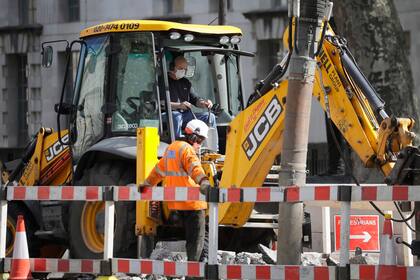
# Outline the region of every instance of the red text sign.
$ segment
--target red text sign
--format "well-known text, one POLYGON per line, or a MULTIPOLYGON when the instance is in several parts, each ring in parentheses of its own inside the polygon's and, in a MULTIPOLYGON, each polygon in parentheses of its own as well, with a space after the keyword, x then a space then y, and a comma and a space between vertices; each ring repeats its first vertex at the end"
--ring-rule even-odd
MULTIPOLYGON (((350 242, 349 249, 354 250, 359 246, 362 250, 371 251, 379 251, 379 219, 378 215, 350 215, 350 242)), ((335 246, 336 250, 340 250, 340 237, 341 217, 337 215, 335 217, 335 246)))

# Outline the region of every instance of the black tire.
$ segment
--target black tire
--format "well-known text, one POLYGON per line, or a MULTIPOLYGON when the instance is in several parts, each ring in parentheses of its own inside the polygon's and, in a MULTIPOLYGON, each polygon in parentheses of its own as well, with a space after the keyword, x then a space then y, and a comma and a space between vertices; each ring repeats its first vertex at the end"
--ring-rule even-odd
MULTIPOLYGON (((98 185, 104 186, 113 185, 121 186, 135 182, 135 162, 128 162, 121 160, 104 160, 95 164, 84 172, 81 179, 74 183, 79 186, 98 185)), ((136 206, 135 202, 115 202, 115 209, 114 248, 114 257, 136 257, 136 249, 135 222, 136 206)), ((103 257, 103 252, 93 251, 87 246, 82 234, 81 219, 83 210, 87 203, 92 202, 75 202, 70 205, 69 213, 70 217, 69 222, 69 237, 70 253, 73 258, 86 258, 90 259, 103 257)))
POLYGON ((13 251, 7 252, 8 247, 14 245, 14 237, 11 231, 9 225, 15 229, 16 227, 17 218, 19 215, 23 215, 25 224, 26 236, 27 236, 28 248, 30 257, 39 257, 39 249, 40 244, 39 240, 35 237, 35 232, 37 229, 37 225, 32 215, 28 210, 22 203, 16 202, 8 202, 7 220, 8 224, 7 228, 6 245, 6 253, 8 257, 12 257, 13 251))

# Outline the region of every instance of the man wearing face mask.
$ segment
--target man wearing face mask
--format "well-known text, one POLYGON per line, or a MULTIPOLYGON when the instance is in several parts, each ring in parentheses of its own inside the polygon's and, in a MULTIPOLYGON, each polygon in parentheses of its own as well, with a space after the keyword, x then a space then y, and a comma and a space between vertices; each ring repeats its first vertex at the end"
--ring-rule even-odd
MULTIPOLYGON (((191 83, 185 76, 188 65, 187 60, 182 56, 177 56, 174 61, 168 74, 169 76, 169 87, 174 127, 175 133, 175 137, 178 138, 181 136, 181 131, 190 120, 194 119, 194 116, 191 110, 193 105, 197 107, 210 109, 213 105, 211 100, 199 98, 194 92, 191 83)), ((211 128, 216 128, 216 120, 213 113, 196 113, 195 116, 198 119, 208 123, 211 128)))

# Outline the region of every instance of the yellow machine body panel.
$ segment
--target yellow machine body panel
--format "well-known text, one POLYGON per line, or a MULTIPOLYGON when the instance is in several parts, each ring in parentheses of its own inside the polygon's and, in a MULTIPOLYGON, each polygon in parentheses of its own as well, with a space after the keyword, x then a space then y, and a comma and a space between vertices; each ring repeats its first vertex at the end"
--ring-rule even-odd
MULTIPOLYGON (((148 175, 154 167, 158 160, 158 156, 157 154, 159 143, 159 138, 158 129, 153 127, 137 128, 137 150, 136 173, 136 181, 137 185, 143 184, 148 175)), ((157 213, 151 213, 152 209, 159 209, 159 203, 160 202, 149 201, 136 201, 136 235, 152 235, 156 234, 156 228, 160 221, 157 213), (158 207, 153 207, 157 205, 158 207)))
MULTIPOLYGON (((52 129, 42 127, 37 135, 36 146, 33 154, 22 174, 19 180, 19 185, 25 186, 42 185, 63 185, 71 181, 72 177, 72 162, 70 148, 61 144, 58 138, 58 132, 53 132, 52 129)), ((68 134, 67 130, 61 131, 62 141, 67 142, 68 134)))
MULTIPOLYGON (((285 99, 287 92, 287 82, 283 82, 279 87, 269 92, 239 114, 230 124, 227 136, 226 154, 220 186, 223 188, 248 187, 261 187, 272 166, 276 156, 281 153, 282 143, 282 136, 284 128, 285 106, 285 99)), ((235 226, 240 226, 247 222, 253 208, 253 203, 223 203, 219 209, 219 222, 223 224, 235 226)))
POLYGON ((233 26, 202 25, 196 24, 186 24, 173 22, 152 20, 120 20, 100 24, 95 26, 84 29, 80 33, 81 38, 100 34, 116 32, 153 31, 159 32, 172 31, 180 31, 204 34, 213 35, 224 35, 231 34, 242 35, 241 29, 233 26))

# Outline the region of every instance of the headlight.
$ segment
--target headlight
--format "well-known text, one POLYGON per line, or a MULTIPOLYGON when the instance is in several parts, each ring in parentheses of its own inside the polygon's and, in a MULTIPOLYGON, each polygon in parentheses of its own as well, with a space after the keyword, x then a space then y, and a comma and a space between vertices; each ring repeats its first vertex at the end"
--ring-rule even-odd
POLYGON ((227 36, 222 36, 219 41, 219 43, 225 45, 229 43, 229 37, 227 36))
POLYGON ((172 32, 169 34, 169 38, 173 40, 176 40, 180 38, 181 36, 181 34, 177 32, 172 32))
POLYGON ((234 35, 236 36, 233 36, 230 40, 231 43, 233 44, 237 44, 241 41, 241 37, 234 35))
POLYGON ((184 37, 184 41, 187 42, 192 42, 190 41, 194 40, 194 35, 190 34, 186 34, 184 37))

